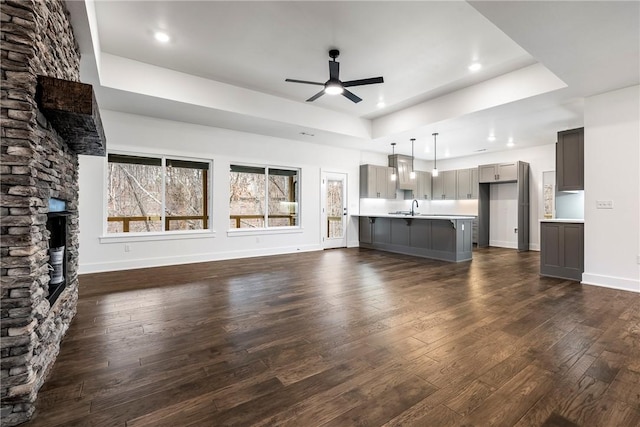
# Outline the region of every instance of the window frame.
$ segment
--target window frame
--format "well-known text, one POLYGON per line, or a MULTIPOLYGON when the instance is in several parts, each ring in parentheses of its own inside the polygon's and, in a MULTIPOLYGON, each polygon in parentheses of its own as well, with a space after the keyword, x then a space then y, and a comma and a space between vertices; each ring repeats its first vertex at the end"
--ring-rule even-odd
POLYGON ((105 157, 105 165, 103 177, 103 202, 102 235, 99 239, 101 243, 122 242, 147 241, 182 239, 204 238, 216 236, 213 227, 213 176, 214 160, 210 158, 198 157, 191 157, 182 155, 164 154, 144 152, 133 152, 117 150, 110 150, 105 157), (163 231, 137 232, 128 232, 108 233, 108 202, 109 184, 108 180, 109 168, 109 155, 150 158, 160 160, 162 171, 162 184, 161 188, 162 194, 161 215, 160 215, 163 231), (207 199, 205 216, 207 216, 207 228, 196 230, 166 230, 166 176, 167 160, 180 161, 207 164, 208 170, 206 182, 207 188, 207 199))
MULTIPOLYGON (((260 169, 264 170, 265 178, 263 193, 265 195, 263 220, 265 227, 245 228, 232 228, 228 224, 227 236, 242 235, 255 235, 278 234, 295 233, 302 232, 302 168, 298 167, 268 164, 263 164, 240 162, 229 162, 229 174, 231 173, 233 167, 252 169, 260 169), (269 206, 269 200, 268 196, 269 186, 269 171, 272 170, 284 170, 296 172, 297 180, 297 208, 296 212, 297 216, 297 225, 289 226, 268 226, 269 206)), ((228 205, 229 213, 228 217, 230 225, 231 215, 231 204, 229 200, 228 205)), ((230 175, 228 176, 228 191, 231 184, 230 175)))

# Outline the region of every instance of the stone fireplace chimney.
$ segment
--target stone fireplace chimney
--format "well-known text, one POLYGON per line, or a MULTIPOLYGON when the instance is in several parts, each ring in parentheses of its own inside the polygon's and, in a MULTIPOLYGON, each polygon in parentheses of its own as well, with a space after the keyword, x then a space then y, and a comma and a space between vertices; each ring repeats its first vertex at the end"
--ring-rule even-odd
POLYGON ((1 424, 9 426, 25 422, 33 415, 36 396, 57 356, 61 342, 75 314, 78 295, 78 154, 104 154, 104 144, 93 152, 82 152, 83 144, 77 145, 56 124, 55 116, 41 106, 42 76, 47 76, 74 84, 79 81, 79 52, 72 30, 64 2, 60 0, 1 0, 1 88, 0 233, 1 239, 0 362, 1 424), (59 295, 52 296, 53 286, 59 284, 60 278, 51 283, 50 266, 51 224, 47 227, 51 199, 57 199, 64 205, 64 217, 65 261, 64 282, 59 295))

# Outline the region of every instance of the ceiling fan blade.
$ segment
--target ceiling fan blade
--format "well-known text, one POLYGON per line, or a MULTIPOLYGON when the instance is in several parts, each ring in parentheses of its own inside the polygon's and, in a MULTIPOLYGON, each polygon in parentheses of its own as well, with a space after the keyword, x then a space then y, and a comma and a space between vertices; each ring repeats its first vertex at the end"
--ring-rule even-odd
POLYGON ((344 89, 342 93, 342 95, 349 99, 355 103, 362 101, 363 100, 351 92, 345 89, 344 89))
POLYGON ((377 77, 373 78, 370 78, 343 82, 343 87, 348 87, 364 85, 375 84, 380 83, 384 83, 383 77, 377 77))
POLYGON ((339 63, 335 61, 329 61, 329 63, 330 79, 340 80, 339 79, 339 63))
POLYGON ((302 80, 290 79, 285 79, 286 82, 302 83, 307 84, 319 85, 324 86, 324 83, 307 81, 302 80))
POLYGON ((325 94, 324 89, 314 95, 310 98, 305 101, 307 102, 311 102, 317 99, 323 95, 325 94))

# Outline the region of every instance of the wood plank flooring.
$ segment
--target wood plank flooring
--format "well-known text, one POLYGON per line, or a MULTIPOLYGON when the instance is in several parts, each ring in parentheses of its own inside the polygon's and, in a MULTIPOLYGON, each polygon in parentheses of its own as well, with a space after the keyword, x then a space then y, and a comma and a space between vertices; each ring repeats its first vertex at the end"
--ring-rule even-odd
POLYGON ((390 426, 640 426, 640 295, 538 276, 539 253, 495 248, 476 250, 472 262, 454 264, 355 248, 80 276, 78 312, 63 342, 59 357, 38 398, 36 418, 24 426, 390 426))

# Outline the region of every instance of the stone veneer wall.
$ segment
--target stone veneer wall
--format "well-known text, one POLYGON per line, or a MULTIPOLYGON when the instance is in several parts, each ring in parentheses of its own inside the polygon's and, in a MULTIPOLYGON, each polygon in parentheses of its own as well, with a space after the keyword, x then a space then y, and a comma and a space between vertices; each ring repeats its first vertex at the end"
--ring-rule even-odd
POLYGON ((1 405, 0 412, 2 426, 16 425, 29 419, 33 415, 36 396, 57 356, 61 341, 75 313, 78 293, 78 161, 77 156, 53 130, 39 111, 35 100, 37 76, 44 75, 79 82, 79 52, 63 0, 0 0, 1 93, 0 226, 1 263, 0 336, 1 405), (46 228, 49 197, 67 200, 67 210, 74 212, 68 219, 67 251, 68 255, 67 286, 52 308, 47 300, 49 275, 48 266, 48 232, 46 228))

